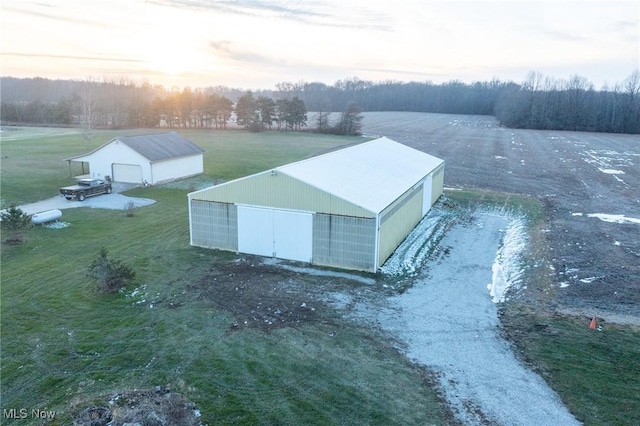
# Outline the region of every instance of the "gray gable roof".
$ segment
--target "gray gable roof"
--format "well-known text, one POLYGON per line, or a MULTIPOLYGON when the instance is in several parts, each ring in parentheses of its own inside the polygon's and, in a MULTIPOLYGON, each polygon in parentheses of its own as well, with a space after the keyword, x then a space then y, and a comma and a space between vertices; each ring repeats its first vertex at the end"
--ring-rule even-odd
POLYGON ((204 150, 194 143, 175 132, 164 133, 136 136, 127 136, 115 138, 139 153, 152 162, 181 157, 196 155, 204 152, 204 150))

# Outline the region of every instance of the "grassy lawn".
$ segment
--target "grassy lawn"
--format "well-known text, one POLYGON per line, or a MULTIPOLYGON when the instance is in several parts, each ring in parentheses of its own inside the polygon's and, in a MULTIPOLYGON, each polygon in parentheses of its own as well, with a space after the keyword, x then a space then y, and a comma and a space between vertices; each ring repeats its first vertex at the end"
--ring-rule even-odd
POLYGON ((226 180, 238 178, 319 154, 346 144, 361 142, 369 139, 362 138, 324 135, 320 136, 312 133, 280 132, 275 131, 263 132, 258 134, 244 131, 216 131, 204 132, 196 130, 184 130, 179 133, 206 149, 204 174, 226 180))
POLYGON ((640 329, 601 322, 601 331, 589 329, 589 319, 549 314, 514 303, 508 309, 506 323, 507 333, 519 348, 524 360, 538 371, 560 396, 569 409, 586 425, 640 425, 640 410, 638 410, 640 398, 640 329))
MULTIPOLYGON (((265 332, 247 328, 229 333, 232 318, 192 290, 212 265, 233 261, 235 255, 189 247, 186 190, 160 187, 134 189, 128 194, 156 199, 155 205, 138 209, 130 218, 124 212, 82 208, 63 211, 63 220, 71 225, 62 229, 32 228, 21 246, 2 246, 1 291, 2 408, 55 410, 57 414, 52 424, 69 425, 77 412, 124 390, 169 386, 195 403, 205 424, 447 424, 449 415, 425 374, 408 363, 385 339, 332 313, 324 313, 317 322, 265 332), (122 293, 98 294, 85 276, 86 268, 102 247, 137 271, 136 283, 122 293)), ((354 140, 302 134, 299 145, 291 135, 232 132, 185 132, 187 136, 207 149, 205 169, 211 178, 231 179, 238 170, 250 173, 308 156, 354 140)), ((81 137, 55 136, 48 138, 15 140, 1 147, 15 163, 3 170, 2 191, 5 199, 31 201, 41 198, 40 188, 65 180, 66 164, 59 159, 82 151, 81 137), (24 170, 28 163, 38 177, 24 170)), ((3 424, 36 424, 36 420, 2 420, 3 424)))

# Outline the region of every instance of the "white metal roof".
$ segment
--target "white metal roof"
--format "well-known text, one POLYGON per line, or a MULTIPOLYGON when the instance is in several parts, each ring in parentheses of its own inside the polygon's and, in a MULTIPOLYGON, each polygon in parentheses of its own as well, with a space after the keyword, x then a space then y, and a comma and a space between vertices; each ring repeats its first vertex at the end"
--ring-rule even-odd
POLYGON ((380 212, 443 163, 441 159, 389 139, 384 136, 374 140, 280 167, 274 169, 280 172, 351 202, 375 213, 380 212))

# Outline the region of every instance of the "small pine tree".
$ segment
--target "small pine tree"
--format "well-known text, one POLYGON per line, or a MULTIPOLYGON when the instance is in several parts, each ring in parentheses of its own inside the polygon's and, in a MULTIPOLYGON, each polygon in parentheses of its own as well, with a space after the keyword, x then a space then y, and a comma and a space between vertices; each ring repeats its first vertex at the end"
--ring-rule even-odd
POLYGON ((9 235, 5 242, 16 244, 24 241, 23 231, 31 225, 31 217, 25 213, 18 207, 12 204, 11 207, 1 213, 0 212, 1 221, 1 227, 3 231, 7 231, 9 235))
POLYGON ((136 274, 134 270, 128 266, 123 264, 120 260, 108 258, 108 252, 106 248, 102 248, 98 257, 90 264, 86 275, 97 283, 99 292, 104 293, 114 292, 125 286, 135 279, 136 274))

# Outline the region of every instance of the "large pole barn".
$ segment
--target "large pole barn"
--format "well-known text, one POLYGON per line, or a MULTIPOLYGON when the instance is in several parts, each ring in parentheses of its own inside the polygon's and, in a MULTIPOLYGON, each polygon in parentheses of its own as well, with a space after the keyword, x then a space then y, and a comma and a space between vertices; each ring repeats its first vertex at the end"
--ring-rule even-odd
POLYGON ((207 188, 188 194, 191 245, 305 262, 319 265, 374 272, 378 269, 430 209, 443 192, 444 160, 435 157, 386 138, 380 138, 207 188))

